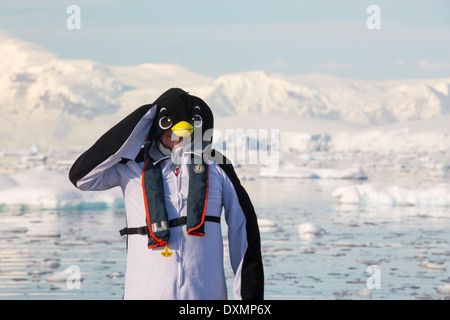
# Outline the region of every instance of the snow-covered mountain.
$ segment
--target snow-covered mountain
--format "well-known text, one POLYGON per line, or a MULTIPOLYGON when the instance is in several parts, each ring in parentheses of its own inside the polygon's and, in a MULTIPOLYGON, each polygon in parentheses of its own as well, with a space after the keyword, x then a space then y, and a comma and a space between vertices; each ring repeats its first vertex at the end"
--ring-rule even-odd
POLYGON ((450 78, 400 81, 380 81, 376 82, 345 79, 322 74, 298 75, 268 74, 262 71, 255 71, 222 75, 216 79, 195 73, 181 66, 164 64, 146 64, 135 66, 108 66, 89 60, 67 60, 32 44, 6 36, 0 35, 0 142, 1 147, 36 144, 44 146, 85 146, 91 143, 103 132, 130 112, 141 105, 154 101, 162 92, 171 87, 180 87, 203 98, 210 105, 217 116, 230 116, 260 114, 286 116, 290 118, 313 119, 323 119, 369 126, 424 120, 450 114, 450 78))
POLYGON ((2 39, 0 43, 0 54, 2 58, 0 65, 0 86, 1 90, 0 103, 3 115, 7 118, 17 116, 33 117, 48 112, 61 115, 72 115, 87 119, 91 119, 103 114, 113 114, 120 108, 119 97, 126 89, 107 67, 95 62, 86 60, 78 61, 60 59, 54 55, 30 44, 13 39, 2 39))

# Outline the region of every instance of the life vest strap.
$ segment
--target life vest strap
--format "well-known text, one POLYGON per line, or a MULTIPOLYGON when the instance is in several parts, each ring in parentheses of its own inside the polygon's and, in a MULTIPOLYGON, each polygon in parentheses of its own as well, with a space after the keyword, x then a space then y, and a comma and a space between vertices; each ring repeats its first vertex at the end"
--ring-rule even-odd
MULTIPOLYGON (((148 235, 148 227, 146 226, 141 226, 143 227, 138 227, 130 228, 126 227, 119 231, 119 232, 121 236, 128 235, 138 234, 141 235, 148 235)), ((187 219, 186 215, 182 217, 176 218, 169 221, 169 227, 171 228, 186 224, 187 219)), ((212 216, 205 216, 205 221, 206 221, 218 223, 222 222, 220 217, 212 216)))

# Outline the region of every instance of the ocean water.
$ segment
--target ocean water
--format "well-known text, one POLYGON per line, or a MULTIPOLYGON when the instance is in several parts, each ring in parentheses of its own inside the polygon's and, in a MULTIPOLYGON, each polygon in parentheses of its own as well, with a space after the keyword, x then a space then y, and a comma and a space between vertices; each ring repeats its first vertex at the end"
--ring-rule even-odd
POLYGON ((390 207, 368 208, 351 205, 341 205, 328 196, 335 185, 343 182, 325 182, 317 180, 275 180, 270 183, 270 190, 286 190, 284 186, 288 184, 292 187, 276 200, 270 198, 270 191, 265 199, 267 203, 259 208, 259 216, 273 220, 281 230, 274 231, 270 229, 262 233, 263 260, 266 267, 266 296, 271 299, 424 299, 444 298, 436 293, 436 288, 450 282, 450 213, 448 208, 419 209, 415 207, 390 207), (311 237, 298 235, 298 225, 307 222, 311 222, 326 230, 324 234, 311 237), (372 273, 375 268, 380 272, 372 273))
MULTIPOLYGON (((265 222, 261 227, 262 254, 265 271, 265 298, 277 300, 318 299, 445 299, 435 289, 450 282, 450 213, 448 207, 378 206, 344 205, 331 195, 335 188, 360 182, 340 180, 269 178, 252 178, 244 174, 242 181, 252 200, 259 219, 265 222), (299 235, 298 226, 303 223, 312 223, 326 230, 322 235, 299 235)), ((1 213, 0 236, 0 299, 122 299, 124 282, 126 251, 126 240, 117 233, 125 224, 125 212, 121 209, 100 208, 93 209, 69 210, 4 209, 1 213), (63 280, 55 281, 55 276, 70 269, 70 281, 63 280)), ((229 291, 229 299, 233 299, 231 291, 233 276, 226 253, 225 255, 226 274, 229 291)), ((226 224, 222 223, 225 253, 227 251, 226 224)))

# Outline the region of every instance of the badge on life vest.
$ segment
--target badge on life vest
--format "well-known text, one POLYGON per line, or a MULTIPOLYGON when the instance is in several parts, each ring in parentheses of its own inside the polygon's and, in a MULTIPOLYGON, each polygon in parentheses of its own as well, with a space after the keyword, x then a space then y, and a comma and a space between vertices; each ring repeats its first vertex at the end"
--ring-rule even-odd
POLYGON ((204 172, 205 169, 203 165, 201 164, 197 164, 193 167, 193 171, 196 173, 200 174, 200 173, 204 172))

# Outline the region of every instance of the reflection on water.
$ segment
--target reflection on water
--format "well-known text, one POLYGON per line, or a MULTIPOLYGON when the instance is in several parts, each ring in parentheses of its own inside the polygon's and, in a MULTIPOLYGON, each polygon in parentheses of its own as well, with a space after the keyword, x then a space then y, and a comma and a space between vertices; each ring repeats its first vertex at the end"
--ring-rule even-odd
POLYGON ((98 211, 54 211, 2 212, 2 223, 0 229, 0 298, 5 299, 11 298, 16 299, 118 299, 122 297, 123 287, 123 275, 125 268, 125 253, 126 247, 125 240, 118 236, 118 230, 124 223, 124 211, 98 211), (79 289, 75 286, 70 287, 70 283, 74 283, 76 279, 73 274, 68 273, 64 280, 64 270, 68 268, 79 268, 80 280, 79 289), (67 282, 71 276, 74 281, 67 282))
MULTIPOLYGON (((435 289, 450 282, 450 246, 448 234, 450 227, 450 214, 448 208, 381 207, 377 208, 340 205, 331 195, 332 191, 346 182, 333 181, 282 179, 251 179, 242 181, 251 197, 261 223, 262 246, 265 269, 265 298, 270 299, 414 299, 443 298, 435 289), (380 289, 367 289, 367 280, 372 275, 366 271, 369 265, 379 265, 380 289), (326 231, 299 234, 299 224, 309 222, 326 231)), ((2 223, 0 229, 0 299, 121 299, 123 293, 126 247, 125 239, 119 236, 118 231, 125 223, 124 210, 60 211, 20 211, 11 210, 2 212, 2 223), (77 275, 74 266, 78 268, 80 278, 72 278, 71 284, 80 283, 79 287, 68 285, 66 279, 77 275)), ((226 260, 226 275, 231 299, 232 272, 226 260)))

